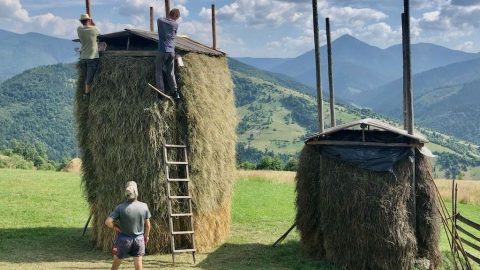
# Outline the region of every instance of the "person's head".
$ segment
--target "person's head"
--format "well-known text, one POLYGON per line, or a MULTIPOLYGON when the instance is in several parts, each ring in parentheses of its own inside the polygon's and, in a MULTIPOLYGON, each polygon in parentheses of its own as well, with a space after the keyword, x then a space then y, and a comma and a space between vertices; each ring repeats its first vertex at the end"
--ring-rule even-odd
POLYGON ((125 196, 127 200, 127 201, 132 202, 136 200, 138 196, 138 190, 137 185, 135 181, 131 181, 127 182, 125 190, 125 196))
POLYGON ((83 26, 87 26, 91 25, 92 20, 91 19, 89 15, 87 14, 82 14, 79 20, 82 24, 83 26))
POLYGON ((177 8, 172 9, 169 13, 167 17, 173 20, 178 20, 180 17, 180 10, 177 8))

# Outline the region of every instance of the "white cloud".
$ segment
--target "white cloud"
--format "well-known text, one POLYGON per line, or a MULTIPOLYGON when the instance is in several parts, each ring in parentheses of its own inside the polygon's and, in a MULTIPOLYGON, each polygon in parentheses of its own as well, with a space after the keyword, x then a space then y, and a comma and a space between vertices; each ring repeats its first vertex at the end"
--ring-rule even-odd
MULTIPOLYGON (((212 39, 211 24, 210 22, 192 21, 185 21, 179 25, 179 34, 187 35, 193 39, 202 43, 206 45, 212 45, 212 39)), ((245 42, 242 39, 224 31, 223 27, 221 25, 217 25, 217 45, 218 49, 223 50, 230 54, 238 55, 239 54, 246 53, 248 49, 245 42)))
MULTIPOLYGON (((123 2, 119 5, 118 10, 119 14, 130 18, 133 24, 141 25, 148 21, 149 13, 149 8, 150 6, 154 7, 154 13, 156 17, 165 17, 165 7, 163 1, 155 0, 123 0, 123 2)), ((179 0, 171 2, 171 8, 178 8, 181 13, 181 17, 184 18, 189 16, 189 10, 185 7, 186 0, 179 0)))
POLYGON ((80 23, 74 19, 66 19, 55 15, 51 13, 47 13, 33 16, 31 16, 27 10, 23 8, 20 0, 0 0, 0 26, 7 29, 18 32, 24 32, 33 31, 65 37, 72 37, 75 33, 75 26, 80 23))

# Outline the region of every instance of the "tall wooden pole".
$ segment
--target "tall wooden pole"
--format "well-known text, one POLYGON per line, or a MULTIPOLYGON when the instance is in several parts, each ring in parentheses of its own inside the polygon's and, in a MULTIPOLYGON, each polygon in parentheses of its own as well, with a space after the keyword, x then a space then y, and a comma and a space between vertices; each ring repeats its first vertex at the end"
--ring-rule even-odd
POLYGON ((326 18, 326 31, 327 39, 328 61, 328 66, 329 88, 330 107, 331 123, 331 127, 335 127, 336 125, 335 109, 334 92, 333 71, 332 51, 331 38, 330 26, 330 22, 329 18, 326 18))
POLYGON ((406 34, 405 17, 405 13, 402 13, 401 17, 402 27, 402 40, 403 70, 403 98, 402 102, 403 106, 403 111, 404 129, 408 131, 408 126, 407 105, 407 83, 406 81, 408 77, 407 60, 406 62, 407 57, 406 52, 406 34))
POLYGON ((411 74, 411 51, 410 28, 410 7, 409 0, 404 0, 404 8, 405 44, 405 51, 406 71, 405 75, 406 75, 405 81, 406 85, 406 96, 407 120, 408 118, 407 125, 407 130, 409 134, 413 134, 414 126, 413 103, 412 83, 411 74))
POLYGON ((90 5, 90 0, 86 0, 85 2, 86 4, 86 12, 91 18, 90 5))
POLYGON ((320 61, 320 53, 319 38, 318 15, 317 4, 317 0, 312 0, 313 16, 314 41, 315 43, 315 52, 316 74, 316 79, 317 101, 318 110, 319 132, 323 133, 324 129, 323 112, 323 104, 321 84, 321 77, 320 68, 321 70, 320 61))
POLYGON ((212 19, 212 47, 215 51, 217 47, 216 32, 216 21, 215 8, 215 4, 212 3, 211 7, 212 19))
POLYGON ((154 32, 154 7, 152 6, 150 6, 150 31, 153 32, 154 32))
POLYGON ((165 0, 165 17, 168 17, 170 10, 170 0, 165 0))

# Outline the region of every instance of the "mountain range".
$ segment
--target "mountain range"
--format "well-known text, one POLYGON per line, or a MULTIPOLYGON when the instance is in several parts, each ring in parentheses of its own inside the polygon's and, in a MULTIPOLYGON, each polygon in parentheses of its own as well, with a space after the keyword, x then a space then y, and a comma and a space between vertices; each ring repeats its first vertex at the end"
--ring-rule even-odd
POLYGON ((0 29, 0 60, 0 81, 4 80, 31 68, 43 65, 47 65, 59 63, 70 63, 79 58, 75 53, 74 48, 78 46, 69 40, 56 38, 36 33, 18 34, 0 29))
MULTIPOLYGON (((357 99, 368 92, 402 77, 403 72, 402 61, 402 45, 396 45, 383 49, 368 44, 350 35, 344 35, 332 42, 333 68, 336 99, 360 105, 357 99)), ((270 63, 267 58, 256 62, 251 59, 237 58, 237 60, 264 70, 285 75, 304 84, 315 87, 315 72, 314 51, 311 50, 295 58, 287 59, 274 58, 270 63)), ((480 54, 464 52, 450 49, 433 44, 426 43, 412 44, 412 65, 413 73, 419 73, 454 63, 480 58, 480 54)), ((321 53, 322 87, 325 93, 328 88, 327 74, 328 68, 326 64, 327 54, 326 46, 321 46, 321 53)))

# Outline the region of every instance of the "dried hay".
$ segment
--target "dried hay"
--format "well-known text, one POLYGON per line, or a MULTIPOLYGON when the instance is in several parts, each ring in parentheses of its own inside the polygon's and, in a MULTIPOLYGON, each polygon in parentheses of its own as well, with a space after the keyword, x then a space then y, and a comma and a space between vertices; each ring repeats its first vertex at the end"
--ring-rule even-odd
POLYGON ((325 259, 347 269, 412 269, 416 257, 426 257, 431 261, 432 269, 440 265, 439 242, 439 218, 433 184, 430 174, 431 168, 427 158, 417 153, 416 159, 417 203, 417 231, 413 227, 411 192, 411 179, 412 167, 408 157, 397 163, 394 169, 396 177, 390 173, 377 173, 357 168, 343 162, 322 157, 315 148, 307 145, 302 151, 297 175, 296 198, 297 212, 296 220, 304 252, 312 258, 325 259))
POLYGON ((193 201, 197 248, 200 252, 216 245, 227 237, 230 223, 230 202, 235 170, 235 131, 236 121, 232 85, 226 59, 190 53, 183 56, 185 67, 180 70, 180 88, 183 96, 182 101, 175 105, 158 100, 156 95, 146 84, 154 81, 154 57, 101 56, 99 71, 94 82, 94 89, 89 102, 82 100, 84 72, 80 69, 76 97, 77 134, 83 162, 83 186, 92 213, 93 239, 97 247, 107 251, 111 248, 113 233, 104 226, 104 220, 123 198, 123 186, 128 181, 137 181, 141 200, 148 204, 152 213, 152 225, 151 240, 146 248, 151 252, 166 252, 170 250, 165 174, 164 169, 163 144, 187 144, 190 167, 191 190, 193 201))
POLYGON ((82 160, 79 158, 73 158, 63 169, 63 171, 73 173, 79 173, 81 172, 82 164, 82 160))

